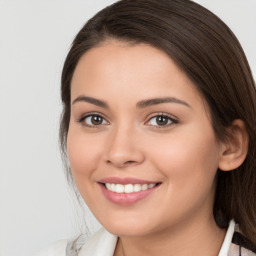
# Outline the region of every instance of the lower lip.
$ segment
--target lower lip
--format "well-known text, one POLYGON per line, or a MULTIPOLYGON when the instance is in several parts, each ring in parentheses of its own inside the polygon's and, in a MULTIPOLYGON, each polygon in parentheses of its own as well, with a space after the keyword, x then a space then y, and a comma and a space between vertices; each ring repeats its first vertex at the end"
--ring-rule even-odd
POLYGON ((110 191, 102 184, 100 184, 101 190, 102 188, 103 193, 106 197, 109 200, 113 203, 121 205, 131 205, 145 198, 153 192, 158 186, 158 185, 150 189, 139 191, 141 192, 125 193, 117 193, 110 191))

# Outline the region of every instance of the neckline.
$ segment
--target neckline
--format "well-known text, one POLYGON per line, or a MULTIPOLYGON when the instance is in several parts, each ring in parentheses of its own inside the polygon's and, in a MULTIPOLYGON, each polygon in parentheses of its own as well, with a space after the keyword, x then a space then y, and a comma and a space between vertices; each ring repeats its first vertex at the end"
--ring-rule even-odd
POLYGON ((231 220, 229 224, 229 226, 225 237, 221 248, 219 253, 218 256, 227 256, 228 254, 229 249, 232 241, 232 239, 234 232, 235 228, 235 224, 234 220, 231 220))

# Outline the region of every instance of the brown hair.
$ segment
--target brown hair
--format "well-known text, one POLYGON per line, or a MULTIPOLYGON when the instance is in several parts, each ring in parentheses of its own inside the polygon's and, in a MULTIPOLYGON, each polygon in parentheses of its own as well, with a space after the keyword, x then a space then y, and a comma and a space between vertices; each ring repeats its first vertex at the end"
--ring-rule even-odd
MULTIPOLYGON (((236 118, 244 121, 249 135, 249 149, 247 157, 243 164, 235 170, 228 172, 217 171, 217 183, 214 207, 214 216, 217 224, 223 228, 228 226, 229 221, 233 219, 239 224, 243 233, 256 245, 256 95, 255 84, 245 55, 237 39, 229 28, 216 16, 208 10, 190 0, 122 0, 102 10, 86 23, 74 40, 65 62, 63 69, 61 85, 61 94, 63 105, 63 110, 60 128, 60 139, 64 157, 66 159, 66 142, 69 125, 70 113, 70 86, 73 73, 80 58, 88 50, 111 38, 130 43, 147 43, 167 53, 194 83, 203 96, 210 109, 212 125, 218 139, 224 141, 227 136, 227 129, 236 118)), ((72 181, 72 175, 68 169, 68 176, 72 181)))

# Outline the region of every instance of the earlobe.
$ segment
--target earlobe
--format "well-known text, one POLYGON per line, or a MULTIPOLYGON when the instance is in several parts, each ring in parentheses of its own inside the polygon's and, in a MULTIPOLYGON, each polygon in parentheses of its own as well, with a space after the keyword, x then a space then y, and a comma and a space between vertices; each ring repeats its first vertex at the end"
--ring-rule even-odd
POLYGON ((239 119, 236 119, 228 129, 228 133, 229 135, 227 140, 222 144, 221 149, 219 163, 219 169, 223 171, 230 171, 235 169, 239 167, 244 161, 246 157, 248 152, 248 148, 249 140, 248 133, 245 125, 243 121, 239 119))

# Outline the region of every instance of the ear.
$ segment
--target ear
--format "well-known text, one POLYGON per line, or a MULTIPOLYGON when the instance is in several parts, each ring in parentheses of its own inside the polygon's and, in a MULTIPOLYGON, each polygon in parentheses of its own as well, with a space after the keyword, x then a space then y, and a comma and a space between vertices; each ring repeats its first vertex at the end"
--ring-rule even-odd
POLYGON ((239 119, 237 119, 232 122, 232 124, 228 129, 228 139, 224 142, 222 143, 219 162, 219 169, 223 171, 228 171, 233 170, 239 167, 244 161, 246 157, 248 152, 248 148, 249 140, 248 133, 245 125, 243 121, 239 119))

